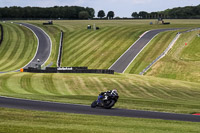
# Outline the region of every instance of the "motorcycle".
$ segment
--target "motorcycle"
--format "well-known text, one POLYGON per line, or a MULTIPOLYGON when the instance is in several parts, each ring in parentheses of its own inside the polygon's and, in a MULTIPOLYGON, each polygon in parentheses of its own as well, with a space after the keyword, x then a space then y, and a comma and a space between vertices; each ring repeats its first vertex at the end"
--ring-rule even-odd
POLYGON ((92 101, 91 108, 101 107, 106 109, 110 109, 114 106, 117 101, 119 97, 117 93, 110 93, 112 94, 108 93, 103 94, 105 95, 99 95, 97 101, 96 99, 93 103, 92 101))

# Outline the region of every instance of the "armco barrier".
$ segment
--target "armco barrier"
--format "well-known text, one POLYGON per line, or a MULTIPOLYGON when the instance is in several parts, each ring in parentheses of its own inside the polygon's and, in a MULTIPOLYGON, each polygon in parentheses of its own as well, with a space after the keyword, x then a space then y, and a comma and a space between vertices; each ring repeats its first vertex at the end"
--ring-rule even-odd
POLYGON ((0 44, 0 46, 3 40, 3 38, 4 34, 3 36, 4 31, 3 33, 3 27, 1 23, 0 25, 1 33, 0 44))
POLYGON ((29 67, 30 68, 26 68, 22 71, 26 72, 39 73, 91 73, 106 74, 114 74, 114 70, 102 69, 87 69, 87 67, 68 67, 58 68, 54 67, 50 68, 52 67, 47 67, 45 70, 41 69, 40 69, 29 67))
POLYGON ((64 33, 65 32, 61 31, 60 43, 58 55, 57 63, 57 67, 60 67, 61 65, 61 59, 62 53, 63 41, 63 37, 64 33))

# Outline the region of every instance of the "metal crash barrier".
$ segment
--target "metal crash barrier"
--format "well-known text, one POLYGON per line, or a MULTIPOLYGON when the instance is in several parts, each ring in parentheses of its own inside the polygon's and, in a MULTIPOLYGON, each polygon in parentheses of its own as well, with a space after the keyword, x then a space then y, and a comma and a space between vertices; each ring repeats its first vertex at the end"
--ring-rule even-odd
POLYGON ((91 73, 106 74, 114 74, 114 70, 102 69, 89 69, 86 67, 48 67, 45 69, 41 69, 30 67, 26 68, 25 69, 24 67, 23 72, 41 73, 91 73))

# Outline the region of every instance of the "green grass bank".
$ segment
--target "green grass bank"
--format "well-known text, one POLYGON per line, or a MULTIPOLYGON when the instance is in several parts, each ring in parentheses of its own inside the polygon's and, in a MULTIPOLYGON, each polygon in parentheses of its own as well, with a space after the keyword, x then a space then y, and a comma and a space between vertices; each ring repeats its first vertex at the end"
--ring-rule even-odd
POLYGON ((112 89, 117 88, 120 96, 120 98, 116 106, 118 108, 136 109, 169 112, 184 113, 188 114, 193 113, 198 113, 200 108, 199 103, 200 105, 200 87, 199 89, 200 84, 176 80, 172 80, 145 76, 141 76, 128 74, 104 75, 98 74, 43 74, 21 73, 11 73, 7 74, 0 74, 0 94, 6 96, 40 100, 62 102, 66 103, 70 103, 83 104, 90 105, 93 100, 95 100, 100 92, 112 89))
POLYGON ((4 39, 0 47, 0 71, 11 71, 19 69, 28 64, 30 60, 34 57, 37 47, 37 40, 33 33, 28 29, 22 26, 16 24, 8 23, 2 23, 2 24, 4 28, 4 39))
POLYGON ((199 37, 196 35, 200 32, 198 31, 195 31, 191 32, 182 34, 175 44, 174 46, 165 57, 155 64, 150 71, 147 72, 147 75, 151 76, 155 76, 159 77, 175 79, 188 81, 193 82, 200 82, 200 46, 199 48, 200 41, 200 37, 199 37), (184 44, 188 43, 187 44, 187 45, 184 44))

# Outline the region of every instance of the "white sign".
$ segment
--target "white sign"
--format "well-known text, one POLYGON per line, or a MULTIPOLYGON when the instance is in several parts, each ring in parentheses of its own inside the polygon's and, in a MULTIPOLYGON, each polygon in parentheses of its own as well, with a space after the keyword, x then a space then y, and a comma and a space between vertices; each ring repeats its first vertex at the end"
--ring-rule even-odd
POLYGON ((61 67, 57 68, 57 70, 73 70, 73 68, 71 67, 61 67))

